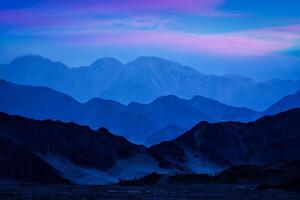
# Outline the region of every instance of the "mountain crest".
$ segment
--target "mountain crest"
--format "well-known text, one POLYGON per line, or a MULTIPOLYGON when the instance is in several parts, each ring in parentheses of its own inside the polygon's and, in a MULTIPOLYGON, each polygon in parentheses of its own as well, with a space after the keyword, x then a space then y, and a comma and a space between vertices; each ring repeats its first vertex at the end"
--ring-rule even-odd
POLYGON ((110 67, 123 66, 123 63, 122 63, 118 60, 112 57, 104 57, 102 58, 101 58, 97 60, 91 64, 91 67, 95 67, 110 66, 110 67))
POLYGON ((180 64, 173 61, 168 60, 163 58, 152 56, 141 56, 128 63, 127 65, 134 66, 138 66, 140 67, 145 66, 145 65, 150 67, 159 66, 164 65, 162 66, 169 65, 180 65, 180 64))
POLYGON ((41 56, 37 55, 23 55, 25 56, 20 56, 14 59, 9 63, 12 64, 23 64, 29 62, 51 62, 50 60, 41 56))

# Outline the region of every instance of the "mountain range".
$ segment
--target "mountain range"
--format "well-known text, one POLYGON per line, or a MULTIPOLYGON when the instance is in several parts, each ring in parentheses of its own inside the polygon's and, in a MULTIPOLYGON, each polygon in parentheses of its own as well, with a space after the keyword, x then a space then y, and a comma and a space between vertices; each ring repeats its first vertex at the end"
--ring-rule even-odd
POLYGON ((299 122, 300 116, 300 108, 270 116, 264 117, 256 121, 248 123, 232 122, 223 122, 215 123, 201 122, 185 133, 173 140, 154 145, 149 148, 128 142, 125 138, 111 134, 108 130, 102 128, 96 131, 84 126, 80 126, 73 123, 65 123, 51 120, 39 121, 17 116, 11 116, 0 112, 0 141, 1 145, 0 158, 0 180, 28 182, 51 183, 58 183, 95 184, 116 182, 120 179, 138 177, 154 172, 161 173, 173 173, 177 171, 192 173, 206 172, 215 173, 222 169, 238 164, 257 164, 262 165, 279 162, 286 160, 295 160, 300 159, 300 126, 299 122))
MULTIPOLYGON (((187 173, 198 173, 216 174, 223 170, 226 179, 236 172, 232 166, 247 165, 258 174, 269 169, 267 166, 290 161, 291 166, 300 160, 300 80, 272 80, 264 82, 258 82, 247 78, 234 75, 219 76, 205 75, 187 66, 157 57, 141 57, 131 62, 124 64, 113 58, 102 58, 85 67, 70 68, 63 64, 38 56, 25 56, 14 59, 10 64, 0 65, 0 181, 57 184, 85 184, 89 185, 111 183, 143 176, 153 172, 162 174, 187 173)), ((294 177, 295 166, 289 175, 292 181, 294 177)), ((238 173, 246 168, 240 167, 238 173)))
POLYGON ((8 64, 0 65, 0 78, 16 83, 37 86, 46 86, 69 95, 78 100, 84 102, 96 97, 114 100, 126 104, 132 102, 149 103, 162 96, 173 95, 177 96, 181 98, 190 99, 197 95, 216 100, 229 105, 240 107, 246 107, 259 111, 264 110, 272 104, 287 95, 295 92, 300 89, 300 80, 295 81, 289 80, 271 80, 264 82, 259 82, 246 78, 234 75, 219 76, 209 75, 205 75, 191 68, 175 62, 156 57, 140 57, 131 62, 124 64, 113 58, 103 58, 96 61, 89 66, 84 67, 70 68, 59 62, 54 62, 48 59, 38 56, 23 56, 15 59, 8 64))
POLYGON ((131 141, 138 143, 143 143, 149 145, 165 140, 174 138, 184 131, 189 129, 200 121, 207 121, 211 122, 224 121, 249 121, 254 119, 260 114, 250 109, 229 106, 213 100, 200 96, 196 96, 189 100, 182 99, 172 95, 160 97, 148 104, 132 103, 126 105, 110 100, 95 98, 84 103, 80 103, 71 97, 62 93, 46 87, 20 85, 0 80, 0 111, 11 114, 15 114, 42 120, 48 119, 59 120, 66 122, 74 122, 83 125, 87 125, 94 129, 104 127, 115 133, 126 137, 131 141), (169 131, 169 134, 165 133, 169 131))
POLYGON ((165 140, 169 140, 173 139, 183 132, 194 126, 200 121, 216 122, 223 121, 233 121, 246 122, 254 120, 261 116, 274 114, 294 108, 300 107, 300 98, 299 91, 293 95, 288 95, 262 112, 257 112, 250 109, 230 106, 226 105, 214 100, 199 96, 194 96, 191 100, 182 99, 172 95, 160 97, 148 104, 132 103, 125 105, 114 101, 97 98, 92 99, 84 103, 80 103, 71 97, 62 93, 46 87, 20 85, 0 80, 0 111, 11 114, 15 114, 41 120, 49 119, 58 120, 65 122, 72 122, 88 126, 96 130, 102 126, 117 134, 125 137, 133 142, 142 144, 151 145, 165 140))
POLYGON ((286 112, 280 113, 276 115, 263 117, 253 122, 248 123, 232 122, 223 122, 215 123, 201 122, 188 131, 173 140, 154 145, 149 148, 148 152, 159 164, 159 166, 166 168, 174 168, 187 171, 200 172, 207 167, 211 169, 215 166, 229 166, 245 164, 262 165, 275 162, 289 160, 300 159, 300 122, 300 107, 286 112))

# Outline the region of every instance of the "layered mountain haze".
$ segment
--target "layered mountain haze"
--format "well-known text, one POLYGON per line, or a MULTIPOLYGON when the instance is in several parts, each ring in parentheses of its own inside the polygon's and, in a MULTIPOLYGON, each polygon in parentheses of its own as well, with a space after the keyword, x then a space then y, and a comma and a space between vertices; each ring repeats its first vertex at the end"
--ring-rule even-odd
POLYGON ((127 106, 114 101, 97 98, 91 100, 85 103, 81 103, 69 96, 61 93, 49 88, 43 87, 20 85, 0 80, 0 111, 24 116, 36 119, 49 119, 60 120, 66 122, 73 122, 84 125, 87 125, 94 129, 105 127, 117 134, 124 136, 133 142, 151 144, 160 142, 164 139, 172 139, 177 136, 180 130, 182 132, 189 129, 200 121, 208 121, 212 122, 221 121, 249 121, 254 119, 260 114, 252 110, 245 108, 232 107, 204 97, 196 96, 189 100, 182 99, 171 95, 158 98, 149 104, 131 103, 127 106), (176 127, 177 131, 172 134, 167 131, 168 127, 176 127), (170 136, 162 136, 165 134, 170 136))
POLYGON ((234 75, 221 76, 205 75, 193 69, 174 62, 156 57, 141 57, 124 65, 114 58, 103 58, 96 61, 87 67, 69 68, 65 65, 39 56, 23 56, 16 59, 9 63, 0 66, 0 78, 16 83, 49 87, 69 95, 80 101, 87 101, 96 97, 111 99, 126 104, 132 102, 149 103, 161 96, 171 95, 175 95, 181 98, 189 99, 196 95, 207 97, 233 106, 246 107, 256 110, 263 110, 286 95, 296 92, 300 87, 300 81, 280 80, 272 80, 265 82, 259 82, 246 78, 234 75))
POLYGON ((113 200, 144 199, 150 200, 199 199, 264 199, 269 200, 300 199, 300 11, 300 1, 268 0, 237 1, 231 0, 38 0, 0 0, 0 199, 109 199, 113 200))

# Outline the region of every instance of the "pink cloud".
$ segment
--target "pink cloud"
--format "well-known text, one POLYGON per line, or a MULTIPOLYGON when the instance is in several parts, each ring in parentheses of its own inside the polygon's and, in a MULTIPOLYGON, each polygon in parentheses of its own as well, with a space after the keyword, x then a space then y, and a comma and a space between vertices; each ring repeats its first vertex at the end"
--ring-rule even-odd
POLYGON ((271 30, 285 31, 292 32, 296 32, 300 33, 300 24, 294 24, 292 25, 284 26, 271 28, 271 30))
POLYGON ((210 34, 201 34, 187 33, 172 31, 127 31, 117 32, 89 30, 86 32, 72 33, 75 34, 69 38, 72 39, 71 45, 75 39, 76 41, 74 45, 95 46, 108 45, 119 47, 117 46, 135 47, 162 48, 172 51, 178 51, 189 52, 195 54, 201 54, 205 53, 232 56, 260 56, 272 54, 272 53, 285 50, 293 47, 299 45, 300 33, 296 32, 291 32, 288 26, 279 28, 282 30, 278 30, 279 27, 266 29, 261 29, 230 33, 210 34))
MULTIPOLYGON (((172 51, 182 51, 201 54, 205 53, 225 55, 242 56, 257 56, 270 54, 279 51, 285 50, 299 45, 300 35, 300 25, 298 24, 288 26, 276 27, 228 33, 209 34, 193 33, 188 33, 170 29, 167 25, 171 23, 169 19, 163 19, 152 13, 165 11, 191 13, 196 14, 217 16, 224 14, 217 9, 225 0, 148 0, 88 0, 84 1, 74 0, 68 0, 60 1, 56 0, 48 1, 44 0, 39 6, 40 10, 35 7, 23 10, 16 10, 2 11, 0 14, 0 23, 20 25, 35 29, 32 31, 27 31, 35 36, 61 39, 69 44, 76 45, 99 46, 103 45, 137 47, 162 48, 172 51), (128 14, 117 18, 113 18, 107 14, 124 13, 128 14), (146 11, 150 11, 149 17, 142 17, 137 13, 141 12, 144 16, 146 11), (97 13, 109 17, 101 19, 97 18, 97 13), (141 30, 139 29, 152 29, 150 30, 141 30)), ((18 30, 15 32, 22 32, 18 30)))

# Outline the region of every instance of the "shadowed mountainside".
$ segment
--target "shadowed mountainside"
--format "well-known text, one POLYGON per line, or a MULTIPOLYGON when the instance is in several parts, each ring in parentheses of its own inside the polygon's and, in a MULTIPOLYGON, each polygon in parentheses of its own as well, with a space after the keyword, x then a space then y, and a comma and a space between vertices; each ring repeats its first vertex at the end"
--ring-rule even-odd
POLYGON ((260 165, 300 159, 300 126, 299 122, 300 116, 300 109, 295 109, 272 116, 264 117, 254 122, 248 123, 231 122, 219 123, 212 123, 202 122, 174 140, 155 145, 148 148, 128 142, 125 138, 113 135, 105 129, 94 131, 85 126, 80 126, 73 123, 65 123, 50 120, 39 121, 17 116, 11 116, 0 112, 0 140, 1 144, 0 161, 4 163, 0 168, 1 179, 17 181, 55 183, 68 183, 68 181, 79 184, 88 184, 111 183, 123 178, 139 177, 151 172, 164 173, 173 173, 177 171, 184 173, 216 173, 225 168, 237 165, 260 165), (36 169, 34 174, 28 172, 29 168, 36 169), (13 163, 20 164, 14 166, 13 163))
MULTIPOLYGON (((24 169, 20 173, 26 173, 26 161, 22 159, 28 158, 28 165, 32 165, 32 170, 37 169, 36 173, 40 173, 41 179, 45 177, 50 181, 52 176, 53 181, 59 181, 63 180, 55 177, 55 170, 49 167, 49 164, 59 172, 62 177, 64 175, 70 179, 82 178, 85 174, 79 170, 75 171, 76 167, 82 169, 92 169, 106 171, 115 166, 118 161, 123 160, 145 151, 145 147, 130 143, 125 138, 111 134, 108 130, 102 128, 97 131, 93 131, 87 127, 74 124, 48 120, 44 121, 39 121, 16 116, 10 116, 4 113, 0 113, 0 132, 1 142, 1 162, 5 162, 5 165, 1 166, 0 170, 3 170, 0 174, 5 175, 7 169, 6 165, 12 164, 11 162, 16 161, 15 164, 25 162, 24 169), (68 177, 68 173, 74 176, 76 177, 68 177), (44 177, 41 175, 45 173, 44 177)), ((18 178, 18 176, 14 177, 15 173, 19 172, 18 165, 11 169, 12 178, 18 178)), ((39 180, 38 177, 32 177, 32 181, 39 180)))
POLYGON ((227 122, 213 123, 201 122, 190 130, 175 139, 171 141, 161 143, 150 147, 148 153, 158 162, 161 167, 168 168, 176 168, 181 170, 196 171, 201 170, 200 162, 204 166, 212 164, 222 166, 229 166, 243 164, 264 164, 286 160, 300 159, 300 108, 270 116, 264 117, 254 122, 247 123, 233 122, 227 122), (197 165, 193 164, 199 162, 197 165))
POLYGON ((46 162, 33 153, 27 150, 15 142, 4 135, 0 133, 0 144, 1 148, 0 153, 0 179, 6 181, 19 181, 33 183, 63 184, 67 184, 71 182, 61 177, 59 172, 46 162))

